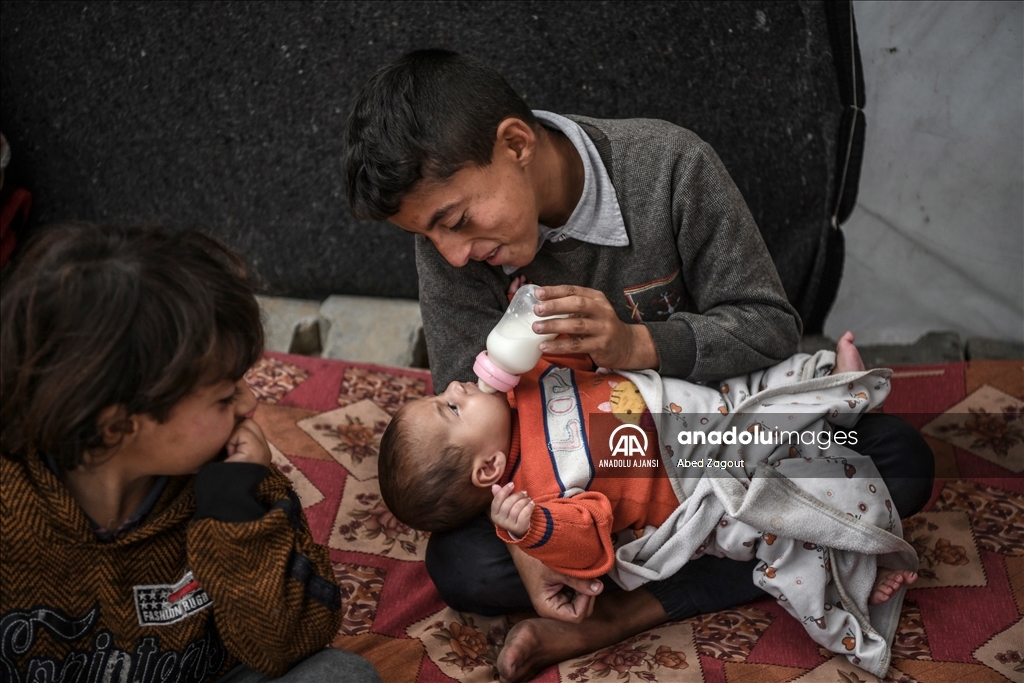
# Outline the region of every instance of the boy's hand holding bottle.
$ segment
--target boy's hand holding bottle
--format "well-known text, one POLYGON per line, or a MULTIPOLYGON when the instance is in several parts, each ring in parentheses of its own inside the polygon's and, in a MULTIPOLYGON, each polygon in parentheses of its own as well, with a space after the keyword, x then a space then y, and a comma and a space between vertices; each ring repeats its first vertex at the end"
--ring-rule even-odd
POLYGON ((534 368, 541 357, 540 343, 555 338, 555 334, 538 334, 533 329, 533 324, 541 318, 533 310, 539 302, 534 293, 538 286, 531 284, 521 284, 525 280, 521 277, 515 279, 509 289, 514 295, 503 316, 487 337, 486 350, 479 353, 474 363, 474 371, 478 377, 479 388, 486 393, 507 392, 517 385, 522 374, 534 368))
POLYGON ((491 506, 490 516, 493 523, 506 531, 516 540, 526 535, 530 528, 530 521, 535 504, 525 491, 514 492, 514 484, 510 482, 504 486, 492 485, 492 492, 494 496, 491 506))

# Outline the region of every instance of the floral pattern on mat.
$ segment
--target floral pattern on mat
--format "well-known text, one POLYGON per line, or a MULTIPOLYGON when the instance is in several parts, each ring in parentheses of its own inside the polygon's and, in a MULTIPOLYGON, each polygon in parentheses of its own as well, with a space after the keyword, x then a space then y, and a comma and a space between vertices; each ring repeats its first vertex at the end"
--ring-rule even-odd
POLYGON ((881 679, 862 669, 852 664, 843 656, 834 656, 800 677, 793 679, 792 683, 917 683, 916 679, 891 667, 885 679, 881 679))
POLYGON ((385 570, 380 568, 340 563, 334 563, 334 572, 341 590, 341 601, 344 618, 338 633, 351 636, 369 633, 375 619, 386 575, 385 570))
POLYGON ((298 426, 324 448, 337 461, 357 479, 365 480, 377 477, 377 458, 380 439, 391 417, 370 400, 365 400, 297 422, 298 426))
POLYGON ((272 404, 276 403, 310 376, 309 371, 278 359, 264 356, 259 359, 254 366, 246 372, 244 379, 258 399, 263 402, 272 404))
POLYGON ((694 640, 692 625, 688 621, 676 625, 663 627, 642 633, 627 640, 585 656, 559 665, 559 672, 562 682, 583 683, 606 680, 623 681, 642 681, 703 682, 703 674, 694 640))
POLYGON ((492 618, 459 613, 450 608, 446 608, 408 627, 407 632, 410 637, 419 639, 424 645, 430 658, 445 674, 459 681, 479 682, 497 680, 495 664, 509 626, 504 616, 492 618))
POLYGON ((903 521, 904 538, 917 552, 920 560, 919 579, 909 590, 947 586, 987 586, 987 580, 977 547, 974 540, 967 515, 961 512, 923 512, 903 521))
POLYGON ((981 458, 1017 473, 1024 471, 1024 402, 989 385, 983 386, 921 429, 922 433, 938 438, 970 452, 981 458))
POLYGON ((324 500, 325 496, 312 482, 307 476, 303 473, 272 443, 268 442, 271 452, 271 461, 289 480, 304 510, 324 500))
POLYGON ((405 375, 384 371, 372 370, 355 366, 351 366, 345 369, 337 404, 341 406, 364 400, 371 400, 391 416, 407 402, 424 396, 427 392, 427 382, 425 378, 405 375))
POLYGON ((760 663, 748 663, 726 662, 723 668, 724 680, 731 683, 736 681, 754 683, 787 683, 806 672, 806 668, 784 666, 760 663))
POLYGON ((428 534, 412 529, 395 518, 385 505, 380 495, 377 480, 360 481, 350 476, 346 481, 345 487, 328 543, 333 549, 364 552, 403 560, 420 561, 424 559, 428 534))
POLYGON ((979 661, 993 669, 1012 681, 1019 683, 1024 682, 1024 619, 1021 619, 993 637, 972 654, 979 661))
POLYGON ((895 634, 892 650, 892 657, 903 659, 921 659, 928 660, 932 659, 931 652, 923 619, 919 606, 915 601, 905 599, 902 608, 899 624, 895 634))
POLYGON ((723 661, 744 662, 759 639, 772 623, 775 617, 770 613, 748 606, 741 607, 698 616, 687 621, 692 624, 697 649, 700 655, 714 657, 723 661))
POLYGON ((962 481, 946 482, 933 510, 962 510, 970 516, 972 527, 982 549, 1009 555, 1024 555, 1024 496, 1013 492, 978 483, 962 481))

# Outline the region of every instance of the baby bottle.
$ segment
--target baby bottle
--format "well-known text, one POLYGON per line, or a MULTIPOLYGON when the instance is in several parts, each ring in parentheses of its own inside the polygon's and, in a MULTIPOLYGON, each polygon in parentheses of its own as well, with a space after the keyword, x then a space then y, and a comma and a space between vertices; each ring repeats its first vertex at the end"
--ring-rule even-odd
MULTIPOLYGON (((532 324, 541 318, 534 313, 534 306, 540 302, 535 295, 536 285, 527 284, 518 289, 504 315, 487 337, 486 350, 479 353, 475 360, 474 371, 478 378, 478 387, 486 393, 507 392, 518 384, 521 374, 530 370, 536 365, 541 356, 540 343, 555 338, 556 334, 538 334, 533 331, 532 324)), ((551 317, 567 317, 563 315, 551 317)))

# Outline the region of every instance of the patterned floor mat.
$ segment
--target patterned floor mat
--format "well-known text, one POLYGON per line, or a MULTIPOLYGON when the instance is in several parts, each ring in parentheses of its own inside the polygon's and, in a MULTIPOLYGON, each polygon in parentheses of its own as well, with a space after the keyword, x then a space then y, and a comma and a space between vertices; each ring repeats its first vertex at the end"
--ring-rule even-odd
MULTIPOLYGON (((246 377, 261 401, 255 417, 271 441, 274 463, 290 478, 301 500, 316 539, 330 547, 347 614, 333 645, 360 653, 375 664, 386 682, 493 681, 496 677, 493 665, 509 627, 507 619, 455 612, 440 600, 422 564, 428 536, 400 524, 381 502, 376 480, 377 450, 382 432, 398 407, 431 391, 428 372, 268 353, 246 377)), ((1010 681, 1024 683, 1024 468, 1024 361, 986 361, 896 369, 885 411, 903 416, 923 432, 936 454, 937 481, 927 509, 904 522, 905 535, 921 558, 921 577, 904 602, 887 682, 921 683, 1010 681)), ((603 681, 741 683, 809 682, 868 683, 879 679, 812 645, 800 626, 767 597, 745 606, 661 626, 619 644, 547 669, 536 680, 552 683, 603 681)))

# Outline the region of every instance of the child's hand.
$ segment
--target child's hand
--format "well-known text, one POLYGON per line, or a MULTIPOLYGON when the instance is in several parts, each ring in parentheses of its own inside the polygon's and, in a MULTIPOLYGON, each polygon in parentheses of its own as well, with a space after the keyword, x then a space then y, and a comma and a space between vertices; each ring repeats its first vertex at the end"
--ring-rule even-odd
POLYGON ((519 275, 510 283, 508 291, 508 296, 514 296, 519 289, 525 284, 527 279, 525 275, 519 275))
POLYGON ((491 489, 494 496, 491 507, 491 518, 494 524, 505 530, 518 540, 526 535, 530 528, 531 516, 535 505, 526 492, 513 492, 514 484, 510 482, 503 487, 495 483, 491 489))
POLYGON ((224 462, 245 462, 269 466, 271 461, 271 455, 268 443, 260 427, 252 419, 246 418, 235 428, 226 445, 227 457, 224 462))

